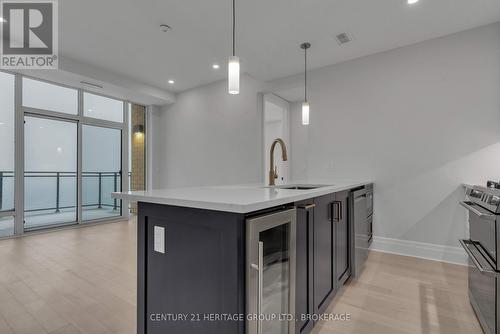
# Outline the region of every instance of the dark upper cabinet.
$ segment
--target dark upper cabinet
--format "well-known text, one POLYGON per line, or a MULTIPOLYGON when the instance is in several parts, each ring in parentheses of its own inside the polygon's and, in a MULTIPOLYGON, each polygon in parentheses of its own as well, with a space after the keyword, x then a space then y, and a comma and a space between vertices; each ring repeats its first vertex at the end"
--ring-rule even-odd
POLYGON ((300 334, 310 333, 314 325, 310 315, 314 314, 313 283, 313 246, 314 208, 313 199, 307 201, 296 203, 297 207, 296 259, 296 315, 296 328, 295 333, 300 334))
POLYGON ((323 313, 332 300, 336 292, 337 278, 335 272, 335 257, 336 229, 332 218, 333 204, 335 200, 335 195, 331 194, 316 198, 315 201, 316 206, 314 212, 314 239, 313 243, 314 259, 314 309, 315 313, 323 313))
POLYGON ((350 228, 349 221, 350 223, 349 214, 349 191, 344 191, 335 194, 335 200, 333 204, 333 219, 335 226, 335 266, 337 285, 339 286, 343 285, 350 276, 351 272, 350 259, 350 228))

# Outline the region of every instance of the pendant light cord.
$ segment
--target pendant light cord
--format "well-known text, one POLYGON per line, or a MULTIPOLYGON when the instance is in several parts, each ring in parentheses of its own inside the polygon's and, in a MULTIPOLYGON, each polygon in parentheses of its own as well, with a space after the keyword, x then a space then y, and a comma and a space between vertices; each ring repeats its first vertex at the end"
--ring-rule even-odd
POLYGON ((307 101, 307 48, 304 48, 304 80, 305 84, 304 89, 304 99, 306 103, 307 101))
POLYGON ((236 26, 235 17, 235 0, 232 0, 232 20, 233 18, 232 25, 232 55, 235 56, 235 30, 236 26))

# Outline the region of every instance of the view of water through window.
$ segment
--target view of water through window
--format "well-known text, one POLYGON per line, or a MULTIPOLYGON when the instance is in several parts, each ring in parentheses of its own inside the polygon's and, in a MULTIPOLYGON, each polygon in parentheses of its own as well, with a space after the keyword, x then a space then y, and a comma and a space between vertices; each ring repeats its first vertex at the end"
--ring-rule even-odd
POLYGON ((111 193, 115 191, 121 191, 121 130, 85 125, 83 127, 83 178, 82 182, 83 198, 83 208, 82 217, 84 221, 117 216, 121 215, 121 201, 111 198, 111 193))
MULTIPOLYGON (((124 101, 90 93, 83 92, 83 109, 78 109, 78 89, 58 85, 30 78, 22 77, 22 95, 24 119, 24 190, 21 195, 24 200, 24 230, 45 228, 63 224, 74 224, 80 221, 86 222, 121 216, 122 212, 121 201, 111 198, 111 192, 121 191, 122 177, 122 130, 125 126, 124 121, 124 101), (78 172, 78 152, 81 148, 81 181, 78 172), (79 187, 81 187, 81 218, 79 214, 79 187), (81 130, 81 143, 78 143, 78 134, 81 130)), ((2 157, 0 161, 0 237, 13 235, 15 223, 15 187, 16 183, 15 166, 15 99, 16 75, 8 73, 0 72, 0 153, 2 157)))

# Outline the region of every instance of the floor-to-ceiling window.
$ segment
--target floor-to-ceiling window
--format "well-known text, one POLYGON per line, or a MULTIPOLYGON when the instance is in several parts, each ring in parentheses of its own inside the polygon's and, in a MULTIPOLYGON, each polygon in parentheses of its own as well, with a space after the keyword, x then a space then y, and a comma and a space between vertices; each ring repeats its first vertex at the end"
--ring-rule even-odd
POLYGON ((112 192, 121 191, 122 173, 122 142, 125 120, 125 105, 123 101, 100 95, 84 92, 83 97, 83 115, 100 123, 96 125, 84 124, 82 131, 82 180, 83 200, 82 219, 86 221, 113 217, 122 215, 120 200, 116 200, 111 197, 112 192))
POLYGON ((82 176, 83 198, 83 206, 82 217, 84 221, 112 217, 121 215, 121 202, 111 197, 111 192, 121 191, 121 141, 122 134, 121 130, 96 126, 83 125, 83 169, 82 176))
MULTIPOLYGON (((0 71, 0 238, 38 229, 71 224, 76 224, 128 217, 128 210, 122 211, 122 202, 111 197, 113 191, 128 190, 128 178, 122 178, 124 162, 128 162, 128 108, 129 102, 76 88, 0 71)), ((125 163, 125 172, 128 173, 128 163, 125 163)))
POLYGON ((0 72, 0 165, 0 237, 10 236, 14 234, 14 208, 15 170, 15 150, 14 146, 15 140, 15 76, 11 74, 0 72))

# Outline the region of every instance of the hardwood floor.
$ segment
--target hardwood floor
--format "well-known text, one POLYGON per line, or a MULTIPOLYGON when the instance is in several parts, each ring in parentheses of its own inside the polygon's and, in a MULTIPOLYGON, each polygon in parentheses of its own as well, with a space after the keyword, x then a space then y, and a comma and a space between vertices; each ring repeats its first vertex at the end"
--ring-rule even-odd
MULTIPOLYGON (((0 241, 0 334, 27 334, 122 334, 135 333, 136 313, 136 223, 131 221, 61 231, 0 241)), ((468 301, 467 292, 467 273, 465 267, 387 254, 372 252, 362 275, 358 281, 350 283, 336 298, 326 313, 350 313, 350 321, 323 321, 314 329, 314 334, 333 334, 450 333, 482 333, 468 301)))
POLYGON ((115 223, 67 230, 0 241, 0 333, 42 334, 46 333, 69 334, 86 333, 90 334, 135 333, 136 309, 136 223, 132 222, 115 223))
POLYGON ((350 313, 351 321, 325 321, 317 325, 313 334, 331 334, 430 334, 434 333, 451 334, 479 334, 483 333, 468 299, 467 290, 467 267, 377 252, 371 252, 362 274, 356 282, 350 282, 335 299, 326 312, 334 314, 350 313))

